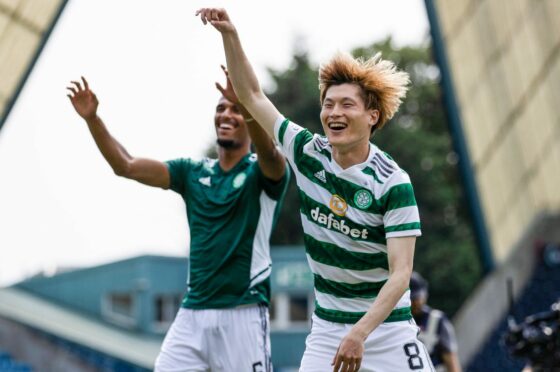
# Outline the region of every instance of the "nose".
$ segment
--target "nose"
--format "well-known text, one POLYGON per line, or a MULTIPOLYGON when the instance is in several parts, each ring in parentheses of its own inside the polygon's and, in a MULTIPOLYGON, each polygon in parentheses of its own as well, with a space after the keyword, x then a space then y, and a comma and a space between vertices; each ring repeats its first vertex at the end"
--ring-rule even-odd
POLYGON ((339 104, 334 104, 329 114, 329 117, 334 118, 342 116, 342 112, 339 104))

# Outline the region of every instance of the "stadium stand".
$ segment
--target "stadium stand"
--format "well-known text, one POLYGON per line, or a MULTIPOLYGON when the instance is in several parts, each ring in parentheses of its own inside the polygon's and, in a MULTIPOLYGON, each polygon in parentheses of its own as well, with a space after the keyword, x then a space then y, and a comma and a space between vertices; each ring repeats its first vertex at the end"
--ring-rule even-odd
MULTIPOLYGON (((513 309, 513 313, 516 321, 520 322, 528 316, 533 314, 550 310, 550 305, 560 298, 560 266, 551 266, 546 264, 544 260, 541 260, 536 267, 528 284, 521 296, 515 303, 513 309)), ((467 370, 472 372, 493 371, 520 371, 526 363, 525 359, 513 358, 509 355, 503 338, 507 331, 507 316, 505 316, 493 331, 490 337, 483 345, 473 359, 467 370)), ((504 282, 504 296, 506 296, 506 285, 504 282)))

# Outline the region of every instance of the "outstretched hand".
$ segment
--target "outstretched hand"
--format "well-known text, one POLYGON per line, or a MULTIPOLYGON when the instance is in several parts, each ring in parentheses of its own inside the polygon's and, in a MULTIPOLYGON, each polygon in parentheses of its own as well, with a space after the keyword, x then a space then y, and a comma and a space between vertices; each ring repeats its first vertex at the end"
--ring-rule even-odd
POLYGON ((83 88, 81 83, 77 81, 71 81, 72 85, 66 88, 71 92, 66 96, 68 96, 73 106, 76 111, 82 118, 86 120, 94 118, 97 114, 98 101, 96 95, 91 91, 87 82, 85 78, 81 77, 83 88))
POLYGON ((228 15, 225 9, 221 8, 202 8, 196 11, 195 16, 200 16, 201 20, 205 26, 208 22, 209 23, 216 28, 219 32, 223 33, 235 31, 235 28, 228 15))
POLYGON ((226 87, 224 88, 221 84, 217 82, 215 83, 216 87, 227 100, 237 105, 239 104, 239 101, 231 83, 227 69, 224 65, 220 65, 226 77, 226 87))

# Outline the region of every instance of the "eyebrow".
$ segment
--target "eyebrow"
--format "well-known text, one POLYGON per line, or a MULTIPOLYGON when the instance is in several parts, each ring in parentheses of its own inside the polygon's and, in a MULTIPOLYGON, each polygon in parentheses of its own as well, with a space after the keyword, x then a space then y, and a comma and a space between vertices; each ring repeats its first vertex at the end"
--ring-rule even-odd
MULTIPOLYGON (((345 96, 338 100, 339 101, 347 101, 349 100, 353 102, 357 102, 356 101, 355 99, 351 97, 345 96)), ((325 98, 324 102, 334 102, 335 100, 331 98, 325 98)))

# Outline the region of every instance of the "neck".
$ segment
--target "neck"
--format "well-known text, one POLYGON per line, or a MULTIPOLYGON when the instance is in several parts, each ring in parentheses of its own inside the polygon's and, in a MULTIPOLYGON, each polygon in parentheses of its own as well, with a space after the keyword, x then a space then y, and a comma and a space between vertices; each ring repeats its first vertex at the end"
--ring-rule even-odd
POLYGON ((242 146, 238 148, 226 148, 219 146, 218 149, 218 156, 220 168, 224 171, 228 171, 234 167, 243 157, 249 153, 249 146, 242 146))
POLYGON ((369 145, 369 141, 366 141, 355 146, 344 148, 346 147, 337 147, 333 146, 333 157, 336 162, 342 169, 346 169, 354 165, 362 163, 366 161, 369 155, 370 146, 369 145))

